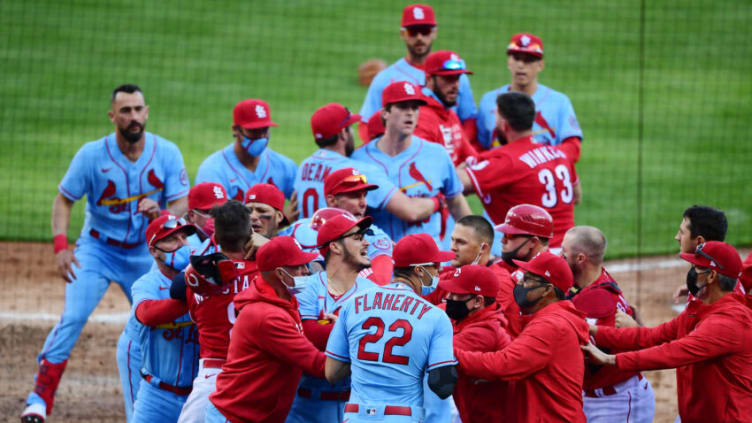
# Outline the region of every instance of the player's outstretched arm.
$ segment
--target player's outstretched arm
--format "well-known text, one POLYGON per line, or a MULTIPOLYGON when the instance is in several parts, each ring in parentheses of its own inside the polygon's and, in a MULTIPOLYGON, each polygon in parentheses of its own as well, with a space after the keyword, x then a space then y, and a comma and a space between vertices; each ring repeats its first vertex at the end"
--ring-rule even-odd
POLYGON ((168 203, 167 208, 169 212, 175 216, 182 217, 187 213, 188 209, 188 198, 189 197, 185 196, 168 203))
POLYGON ((429 371, 428 376, 428 386, 439 398, 444 399, 451 395, 453 393, 458 377, 456 366, 452 365, 450 366, 443 366, 429 371))
POLYGON ((465 216, 472 214, 472 210, 471 210, 467 201, 463 195, 458 195, 454 197, 446 199, 447 205, 452 216, 457 220, 465 216))
POLYGON ((416 222, 427 218, 436 211, 436 203, 431 198, 409 197, 399 190, 391 198, 386 205, 386 210, 403 220, 409 222, 416 222))
POLYGON ((298 219, 300 214, 300 210, 298 206, 298 198, 297 191, 293 190, 292 194, 284 208, 283 214, 284 214, 289 222, 294 222, 298 219))
POLYGON ((463 194, 467 195, 475 193, 474 187, 470 178, 466 170, 467 164, 462 162, 456 169, 457 175, 462 184, 463 188, 463 194))
POLYGON ((73 264, 80 268, 80 265, 72 251, 67 248, 67 234, 71 212, 74 202, 60 193, 59 192, 53 203, 51 222, 52 235, 55 242, 55 252, 58 269, 63 279, 67 282, 71 282, 77 278, 73 270, 73 264))
POLYGON ((327 356, 325 364, 325 374, 326 378, 329 383, 334 384, 344 378, 350 375, 350 363, 343 362, 332 358, 327 356))

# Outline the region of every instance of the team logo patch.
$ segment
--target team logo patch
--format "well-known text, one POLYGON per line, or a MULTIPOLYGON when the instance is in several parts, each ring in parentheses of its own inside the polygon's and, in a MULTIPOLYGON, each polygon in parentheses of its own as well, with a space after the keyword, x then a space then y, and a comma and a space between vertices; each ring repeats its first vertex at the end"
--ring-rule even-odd
POLYGON ((474 289, 476 292, 480 292, 481 290, 481 288, 480 287, 476 285, 474 288, 474 289))
POLYGON ((415 91, 413 85, 408 82, 407 81, 404 85, 404 89, 407 94, 410 95, 414 95, 415 93, 415 91))
POLYGON ((460 276, 461 272, 461 268, 457 268, 453 275, 453 277, 457 278, 458 277, 460 276))
POLYGON ((249 195, 249 200, 255 200, 256 198, 256 194, 253 194, 249 195))
POLYGON ((525 35, 520 38, 520 42, 523 47, 527 47, 530 44, 531 40, 527 35, 525 35))
POLYGON ((415 7, 413 10, 413 15, 414 19, 418 19, 418 20, 426 18, 425 17, 424 12, 422 8, 418 7, 415 7))
POLYGON ((549 271, 547 269, 545 272, 545 276, 548 277, 552 276, 551 275, 549 271))
POLYGON ((389 249, 391 246, 391 241, 387 239, 383 238, 377 240, 373 243, 374 247, 378 249, 385 250, 389 249))
POLYGON ((255 106, 255 112, 258 118, 262 119, 267 117, 267 114, 265 108, 261 105, 260 104, 255 106))
POLYGON ((213 188, 213 192, 215 196, 216 199, 221 199, 225 198, 225 196, 221 188, 216 186, 214 187, 213 188))
POLYGON ((366 415, 369 416, 373 416, 377 414, 377 409, 375 408, 367 408, 365 412, 366 415))
POLYGON ((491 202, 491 198, 490 194, 486 194, 482 199, 483 203, 486 204, 490 204, 491 202))

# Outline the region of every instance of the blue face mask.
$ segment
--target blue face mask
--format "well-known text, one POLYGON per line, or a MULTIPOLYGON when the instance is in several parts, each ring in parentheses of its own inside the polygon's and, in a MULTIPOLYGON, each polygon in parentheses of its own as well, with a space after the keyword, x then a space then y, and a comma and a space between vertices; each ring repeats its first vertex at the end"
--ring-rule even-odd
POLYGON ((178 271, 184 270, 190 262, 191 246, 185 245, 172 252, 165 252, 165 257, 164 262, 170 267, 178 271))
MULTIPOLYGON (((423 284, 422 283, 421 290, 421 296, 423 296, 427 295, 431 293, 435 290, 437 286, 439 281, 439 277, 437 276, 432 276, 431 285, 427 286, 423 284)), ((426 273, 429 273, 424 269, 426 268, 423 268, 426 273)))
POLYGON ((260 156, 266 148, 269 141, 269 137, 263 138, 258 138, 254 140, 242 135, 241 145, 251 156, 256 157, 260 156))

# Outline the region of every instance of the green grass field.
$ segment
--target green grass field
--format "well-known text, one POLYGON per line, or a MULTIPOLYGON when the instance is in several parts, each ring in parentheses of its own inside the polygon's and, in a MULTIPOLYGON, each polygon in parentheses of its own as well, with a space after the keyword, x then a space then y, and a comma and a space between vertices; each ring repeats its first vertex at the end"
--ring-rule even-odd
MULTIPOLYGON (((2 117, 0 170, 0 238, 12 240, 48 240, 50 208, 57 186, 75 152, 86 141, 97 139, 113 130, 106 115, 110 90, 125 81, 141 84, 151 109, 148 129, 179 144, 191 178, 206 155, 231 142, 232 106, 239 100, 253 96, 268 100, 276 122, 270 146, 299 162, 315 150, 309 127, 310 114, 320 105, 335 101, 359 110, 366 89, 357 85, 356 66, 372 56, 392 62, 404 53, 398 33, 400 11, 406 2, 287 1, 271 2, 247 1, 7 1, 0 2, 0 113, 2 117)), ((542 35, 548 60, 540 81, 570 95, 586 137, 578 170, 584 188, 584 201, 576 210, 576 222, 601 226, 609 239, 610 257, 677 251, 673 238, 683 209, 696 202, 726 209, 730 220, 729 241, 740 245, 752 243, 752 191, 747 164, 752 158, 752 144, 747 139, 752 93, 752 3, 744 1, 699 1, 649 2, 646 10, 644 125, 642 186, 639 190, 638 139, 640 56, 640 1, 536 1, 510 5, 486 0, 471 2, 433 2, 439 22, 439 36, 434 48, 458 50, 475 73, 471 80, 476 98, 508 81, 504 50, 512 32, 529 31, 542 35), (642 199, 642 246, 638 251, 638 193, 642 199)), ((76 206, 69 235, 74 239, 83 219, 82 204, 76 206)), ((473 196, 472 205, 479 211, 479 202, 473 196)))

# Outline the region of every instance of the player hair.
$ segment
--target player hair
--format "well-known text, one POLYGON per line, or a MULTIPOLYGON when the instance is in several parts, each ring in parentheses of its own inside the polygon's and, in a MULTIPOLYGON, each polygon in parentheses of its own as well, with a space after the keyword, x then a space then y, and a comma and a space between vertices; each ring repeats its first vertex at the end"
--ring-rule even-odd
POLYGON ((111 96, 111 102, 114 102, 116 97, 119 92, 123 92, 125 93, 132 94, 136 92, 143 93, 141 89, 138 85, 134 84, 122 84, 114 89, 111 96))
POLYGON ((339 137, 339 133, 338 133, 333 136, 325 139, 320 139, 322 140, 316 139, 315 141, 316 145, 320 148, 323 148, 328 147, 333 145, 337 142, 339 137))
POLYGON ((598 228, 591 226, 576 226, 569 229, 567 232, 574 236, 574 241, 573 250, 577 253, 584 253, 594 264, 602 264, 607 245, 607 241, 603 233, 598 228))
POLYGON ((719 284, 720 289, 725 292, 729 292, 733 291, 736 286, 737 282, 737 278, 731 277, 717 273, 719 284))
POLYGON ((516 91, 512 91, 501 94, 497 97, 497 101, 498 112, 509 124, 515 131, 524 131, 532 129, 533 122, 535 117, 535 104, 531 97, 524 93, 516 91))
POLYGON ((496 301, 497 300, 493 297, 484 296, 484 307, 487 307, 495 303, 496 301))
POLYGON ((213 207, 210 212, 215 221, 215 239, 223 250, 230 252, 242 252, 251 234, 251 226, 250 215, 244 205, 235 200, 230 200, 223 204, 213 207))
POLYGON ((406 279, 412 277, 413 273, 414 266, 407 266, 405 267, 395 267, 393 271, 393 274, 395 278, 402 277, 400 278, 406 279))
POLYGON ((564 292, 560 289, 554 285, 553 284, 551 285, 553 288, 555 293, 558 300, 565 300, 566 298, 566 296, 564 292))
POLYGON ((473 229, 475 233, 480 239, 483 242, 490 244, 494 241, 494 231, 492 226, 483 216, 477 215, 467 215, 457 220, 456 223, 473 229))
POLYGON ((706 206, 698 205, 694 205, 684 210, 683 217, 688 219, 691 238, 695 238, 701 235, 707 241, 724 241, 727 231, 728 222, 723 211, 706 206))

